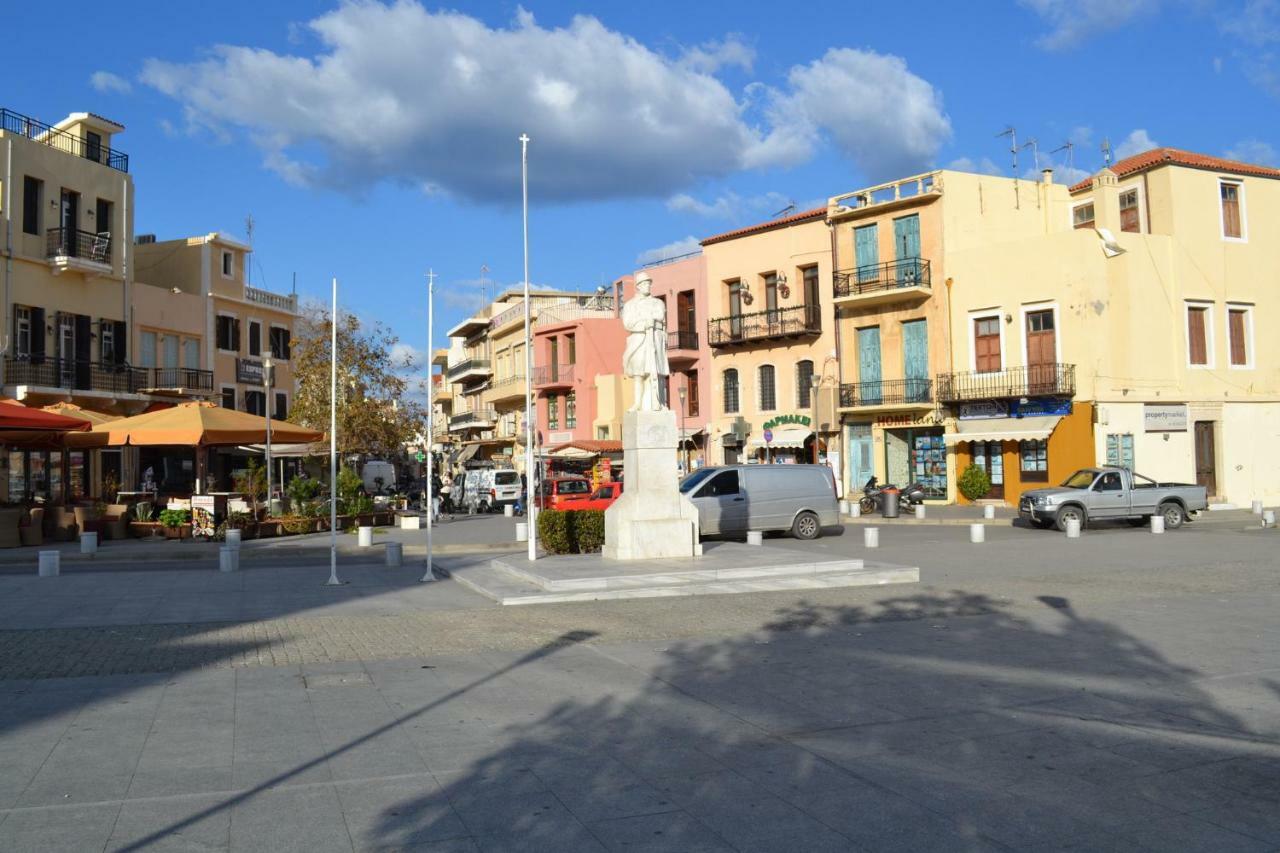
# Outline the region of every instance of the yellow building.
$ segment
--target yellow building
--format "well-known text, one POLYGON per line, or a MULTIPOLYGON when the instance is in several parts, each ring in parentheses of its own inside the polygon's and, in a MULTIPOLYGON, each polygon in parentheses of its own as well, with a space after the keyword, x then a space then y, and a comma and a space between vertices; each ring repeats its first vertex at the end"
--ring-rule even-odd
POLYGON ((833 467, 840 471, 839 451, 827 445, 839 430, 830 406, 838 381, 838 353, 832 289, 832 236, 826 221, 827 208, 819 208, 703 239, 706 274, 707 337, 710 350, 711 391, 708 454, 708 464, 775 461, 810 461, 830 450, 833 467))

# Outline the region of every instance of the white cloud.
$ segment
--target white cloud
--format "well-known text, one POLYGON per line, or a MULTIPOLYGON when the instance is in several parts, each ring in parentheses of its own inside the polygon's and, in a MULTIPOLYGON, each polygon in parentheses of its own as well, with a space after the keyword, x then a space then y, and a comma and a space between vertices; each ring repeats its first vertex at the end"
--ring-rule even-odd
POLYGON ((710 201, 702 201, 690 195, 682 193, 669 198, 666 203, 668 210, 709 218, 724 219, 735 219, 764 212, 776 212, 794 203, 781 193, 769 192, 744 198, 733 191, 729 191, 710 201))
POLYGON ((654 248, 641 252, 636 259, 636 264, 640 266, 674 257, 699 251, 701 247, 698 238, 692 236, 688 236, 682 239, 654 248))
POLYGON ((1250 138, 1239 142, 1231 148, 1226 151, 1224 156, 1230 159, 1252 164, 1275 167, 1280 166, 1280 152, 1271 144, 1255 138, 1250 138))
POLYGON ((111 72, 100 70, 92 73, 89 79, 90 86, 99 93, 128 94, 132 89, 131 84, 125 79, 111 72))
POLYGON ((897 58, 868 51, 833 50, 811 65, 794 67, 781 89, 753 83, 739 100, 713 73, 717 68, 748 65, 753 51, 735 36, 668 57, 586 15, 561 28, 544 28, 522 9, 509 27, 495 27, 458 12, 429 12, 414 0, 346 3, 306 24, 318 47, 317 53, 289 55, 252 47, 216 45, 207 58, 182 64, 149 59, 140 79, 181 103, 187 123, 200 128, 239 128, 261 149, 265 165, 293 183, 359 192, 382 180, 432 187, 432 191, 478 201, 515 201, 520 181, 519 134, 529 133, 530 194, 537 201, 669 196, 703 180, 723 177, 745 168, 789 167, 809 159, 824 138, 830 138, 848 159, 875 178, 924 167, 951 131, 936 90, 897 58))
POLYGON ((1019 0, 1020 4, 1037 14, 1050 25, 1050 31, 1037 39, 1037 45, 1044 49, 1054 51, 1071 49, 1091 38, 1123 27, 1142 16, 1154 12, 1161 4, 1161 0, 1019 0))
POLYGON ((1135 129, 1114 147, 1113 151, 1114 159, 1118 160, 1126 158, 1160 146, 1148 133, 1145 129, 1135 129))
POLYGON ((414 368, 423 366, 427 361, 425 351, 402 341, 397 341, 389 351, 389 356, 394 365, 400 366, 408 362, 414 368))
POLYGON ((1259 46, 1280 42, 1280 2, 1276 0, 1248 0, 1236 11, 1222 14, 1219 23, 1220 29, 1226 34, 1249 44, 1259 46))

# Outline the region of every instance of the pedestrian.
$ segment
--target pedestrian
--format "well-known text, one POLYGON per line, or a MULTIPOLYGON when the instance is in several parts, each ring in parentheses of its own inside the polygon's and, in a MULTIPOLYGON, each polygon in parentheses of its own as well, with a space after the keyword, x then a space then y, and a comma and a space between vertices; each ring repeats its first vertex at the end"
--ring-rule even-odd
POLYGON ((438 521, 442 511, 446 512, 451 516, 453 511, 453 507, 451 498, 452 488, 452 479, 446 474, 440 481, 439 489, 435 501, 435 517, 438 521))

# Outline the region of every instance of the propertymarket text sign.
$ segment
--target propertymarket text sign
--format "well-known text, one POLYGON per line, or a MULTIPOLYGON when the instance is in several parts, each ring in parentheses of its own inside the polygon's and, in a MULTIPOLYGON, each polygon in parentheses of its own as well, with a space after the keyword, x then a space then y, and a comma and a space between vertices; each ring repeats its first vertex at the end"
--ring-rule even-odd
POLYGON ((1143 411, 1144 432, 1161 432, 1184 431, 1188 430, 1188 413, 1186 404, 1144 404, 1143 411))

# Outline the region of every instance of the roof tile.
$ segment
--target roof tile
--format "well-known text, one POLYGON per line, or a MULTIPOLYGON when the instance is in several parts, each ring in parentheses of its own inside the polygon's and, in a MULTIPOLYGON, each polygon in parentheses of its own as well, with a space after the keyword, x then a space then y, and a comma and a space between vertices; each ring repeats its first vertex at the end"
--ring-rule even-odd
MULTIPOLYGON (((1121 178, 1164 165, 1175 165, 1252 176, 1280 179, 1280 169, 1226 159, 1173 148, 1162 147, 1149 150, 1118 161, 1109 168, 1121 178)), ((1091 188, 1091 177, 1070 186, 1070 192, 1074 193, 1091 188)))

